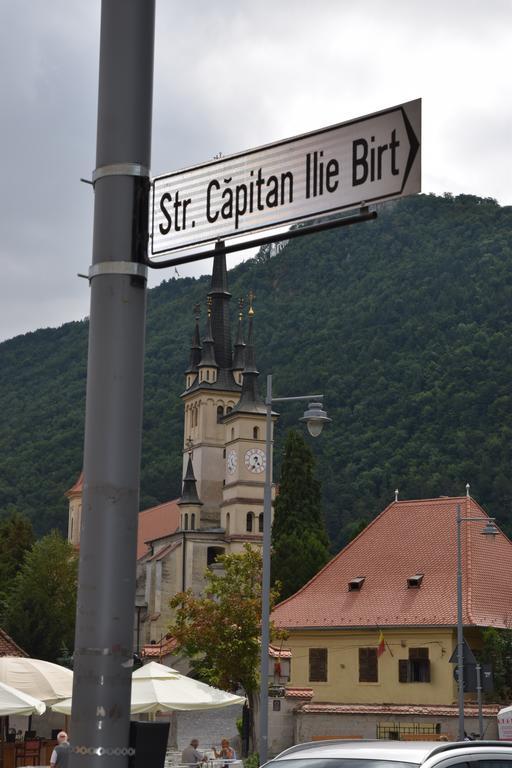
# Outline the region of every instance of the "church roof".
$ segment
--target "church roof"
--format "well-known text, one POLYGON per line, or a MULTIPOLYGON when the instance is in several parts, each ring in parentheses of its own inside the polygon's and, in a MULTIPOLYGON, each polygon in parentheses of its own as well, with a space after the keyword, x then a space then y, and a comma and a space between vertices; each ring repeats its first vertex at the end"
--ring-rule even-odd
POLYGON ((137 560, 148 552, 148 547, 146 542, 151 541, 168 536, 175 532, 179 527, 181 514, 177 503, 179 499, 175 499, 139 512, 138 523, 137 552, 137 560))
POLYGON ((471 497, 441 497, 436 499, 393 502, 369 525, 300 590, 275 608, 271 617, 276 625, 283 628, 421 626, 454 626, 457 622, 456 576, 457 570, 456 505, 461 504, 462 517, 481 517, 483 522, 462 522, 463 619, 464 625, 506 627, 512 627, 512 542, 501 532, 493 537, 480 535, 488 516, 471 497))
POLYGON ((68 499, 72 496, 82 494, 83 490, 84 475, 82 471, 74 485, 67 491, 66 490, 65 495, 68 499))

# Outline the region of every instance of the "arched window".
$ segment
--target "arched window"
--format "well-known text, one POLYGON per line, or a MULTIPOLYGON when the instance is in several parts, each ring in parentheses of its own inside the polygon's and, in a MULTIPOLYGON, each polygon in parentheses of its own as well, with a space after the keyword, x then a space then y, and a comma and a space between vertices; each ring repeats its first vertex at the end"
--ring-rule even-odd
POLYGON ((264 517, 263 513, 260 513, 258 519, 258 529, 260 533, 263 533, 264 525, 264 517))
POLYGON ((184 530, 188 530, 188 513, 186 513, 184 517, 184 530))
POLYGON ((224 411, 223 406, 219 405, 217 408, 217 423, 221 423, 224 415, 224 411))
POLYGON ((191 513, 191 530, 195 530, 195 513, 191 513))
POLYGON ((226 515, 226 533, 229 534, 230 532, 230 515, 229 511, 226 515))
POLYGON ((209 382, 210 378, 210 373, 209 369, 207 369, 206 374, 207 381, 209 382))
POLYGON ((248 532, 252 532, 253 530, 253 514, 252 512, 248 512, 246 516, 246 531, 248 532))
POLYGON ((209 567, 216 562, 217 558, 225 552, 224 548, 212 546, 207 548, 207 567, 209 567))
POLYGON ((233 427, 231 430, 231 440, 233 440, 235 435, 235 431, 233 427))
POLYGON ((72 543, 73 539, 73 535, 74 519, 75 518, 71 517, 70 526, 70 540, 72 543))
POLYGON ((226 413, 230 413, 233 409, 232 410, 232 406, 227 406, 226 411, 226 413))
POLYGON ((253 439, 259 439, 259 429, 256 425, 253 429, 253 439))

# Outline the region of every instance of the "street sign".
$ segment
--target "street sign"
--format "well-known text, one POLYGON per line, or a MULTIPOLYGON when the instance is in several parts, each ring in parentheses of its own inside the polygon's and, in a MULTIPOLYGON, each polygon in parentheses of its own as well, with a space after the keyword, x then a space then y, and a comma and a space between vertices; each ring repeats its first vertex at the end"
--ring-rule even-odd
POLYGON ((151 229, 151 255, 155 256, 217 240, 290 224, 373 203, 419 192, 421 179, 421 100, 418 99, 380 112, 242 153, 220 158, 204 164, 154 178, 152 184, 151 229))
MULTIPOLYGON (((477 661, 470 647, 465 639, 463 641, 463 661, 464 665, 469 664, 476 665, 477 661)), ((452 654, 449 659, 449 663, 458 664, 458 646, 456 646, 452 654)))

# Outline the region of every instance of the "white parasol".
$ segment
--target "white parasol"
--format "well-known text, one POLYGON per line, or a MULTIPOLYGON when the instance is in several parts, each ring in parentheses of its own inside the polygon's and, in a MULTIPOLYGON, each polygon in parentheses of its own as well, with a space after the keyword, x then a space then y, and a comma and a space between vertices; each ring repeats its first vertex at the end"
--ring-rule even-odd
POLYGON ((34 714, 42 715, 46 709, 46 705, 40 700, 18 690, 10 686, 0 683, 0 717, 12 715, 17 715, 30 716, 34 714))
POLYGON ((13 657, 5 656, 0 658, 0 683, 3 683, 44 702, 49 703, 71 696, 72 688, 73 674, 71 670, 56 664, 42 660, 23 657, 13 657))
MULTIPOLYGON (((244 704, 244 697, 229 693, 192 679, 171 668, 155 662, 151 662, 134 672, 132 678, 131 713, 134 714, 162 712, 176 710, 204 710, 221 708, 235 704, 244 704)), ((51 705, 54 711, 69 715, 71 711, 71 699, 51 705)))

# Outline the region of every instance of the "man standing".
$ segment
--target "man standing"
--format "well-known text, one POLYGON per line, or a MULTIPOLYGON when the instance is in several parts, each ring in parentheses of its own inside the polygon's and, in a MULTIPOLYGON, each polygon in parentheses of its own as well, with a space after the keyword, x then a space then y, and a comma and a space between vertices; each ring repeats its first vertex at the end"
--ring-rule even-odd
POLYGON ((182 755, 182 763, 187 764, 193 765, 197 765, 202 762, 206 762, 206 757, 197 749, 199 744, 198 740, 195 738, 191 740, 190 745, 183 750, 182 755))
POLYGON ((57 734, 57 744, 52 753, 50 760, 50 768, 67 768, 70 749, 70 745, 68 741, 68 737, 66 732, 62 731, 57 734))

